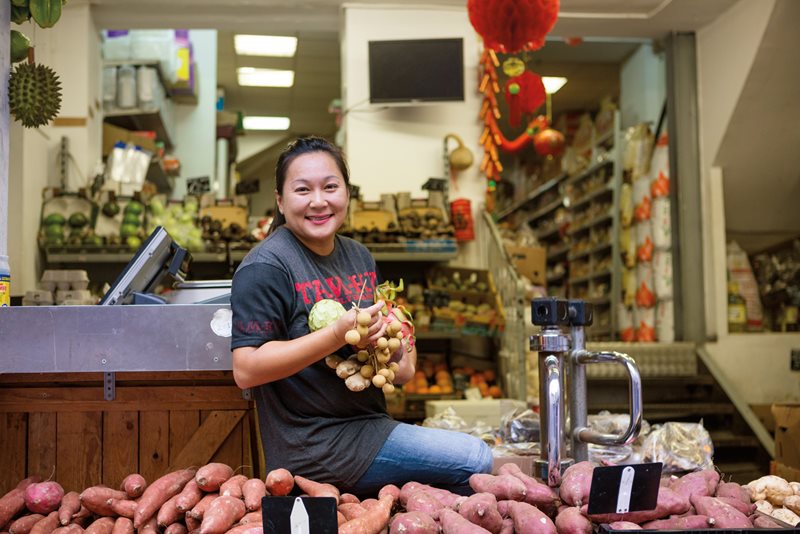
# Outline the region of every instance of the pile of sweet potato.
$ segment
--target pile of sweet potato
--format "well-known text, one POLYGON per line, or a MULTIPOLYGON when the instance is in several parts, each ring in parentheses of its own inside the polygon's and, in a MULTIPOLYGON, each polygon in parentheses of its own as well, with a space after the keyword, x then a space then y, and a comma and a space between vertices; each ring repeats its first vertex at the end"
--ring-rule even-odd
POLYGON ((475 493, 468 497, 416 482, 408 482, 401 487, 386 485, 375 498, 361 500, 352 494, 342 493, 334 486, 295 476, 285 469, 272 470, 264 480, 233 473, 231 466, 213 462, 200 468, 176 470, 148 484, 140 474, 130 474, 117 489, 97 485, 78 492, 30 491, 40 481, 35 477, 26 479, 0 499, 0 534, 99 534, 132 534, 134 530, 147 534, 262 534, 261 498, 266 495, 302 494, 314 497, 333 497, 336 501, 340 534, 470 534, 477 533, 508 534, 591 534, 598 523, 608 524, 612 530, 693 530, 705 528, 781 528, 771 517, 792 524, 800 522, 800 484, 775 477, 763 477, 745 486, 720 480, 720 474, 713 470, 698 471, 679 477, 663 477, 655 510, 618 514, 587 515, 593 465, 583 461, 566 470, 558 492, 523 472, 513 463, 502 464, 497 475, 475 474, 469 480, 475 493))

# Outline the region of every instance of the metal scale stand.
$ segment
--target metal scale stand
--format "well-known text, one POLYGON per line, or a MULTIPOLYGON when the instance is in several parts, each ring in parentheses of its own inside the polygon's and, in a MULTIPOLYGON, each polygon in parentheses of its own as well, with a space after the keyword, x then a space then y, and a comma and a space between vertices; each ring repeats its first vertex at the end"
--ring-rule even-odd
POLYGON ((542 329, 530 338, 530 349, 538 352, 539 374, 540 428, 541 456, 535 463, 535 475, 544 480, 552 487, 560 486, 562 471, 573 463, 588 460, 588 443, 609 446, 629 444, 639 435, 642 419, 642 398, 640 374, 635 361, 628 355, 612 351, 592 352, 586 350, 585 327, 591 326, 593 318, 593 305, 580 300, 567 300, 552 298, 542 298, 532 300, 532 323, 542 329), (630 423, 626 431, 619 435, 598 433, 587 426, 587 393, 585 365, 610 362, 624 365, 628 374, 630 423), (569 419, 565 411, 565 402, 569 402, 569 419), (573 457, 566 455, 568 443, 573 457))

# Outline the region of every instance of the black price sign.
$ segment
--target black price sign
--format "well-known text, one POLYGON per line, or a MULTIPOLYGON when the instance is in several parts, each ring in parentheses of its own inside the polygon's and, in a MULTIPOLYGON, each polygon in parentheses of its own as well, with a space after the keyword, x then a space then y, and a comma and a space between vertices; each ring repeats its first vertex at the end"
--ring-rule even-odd
POLYGON ((654 463, 607 467, 596 467, 593 471, 588 509, 588 514, 625 513, 636 511, 651 510, 656 508, 659 487, 662 469, 662 463, 654 463))

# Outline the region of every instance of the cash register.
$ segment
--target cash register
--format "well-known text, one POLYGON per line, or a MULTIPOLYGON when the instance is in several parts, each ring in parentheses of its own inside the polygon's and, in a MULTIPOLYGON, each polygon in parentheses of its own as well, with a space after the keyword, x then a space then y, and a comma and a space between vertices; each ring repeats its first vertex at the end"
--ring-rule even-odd
POLYGON ((191 253, 177 244, 163 227, 157 226, 139 248, 134 256, 100 300, 99 305, 177 304, 230 304, 231 280, 186 281, 192 259, 191 253), (159 289, 164 290, 156 295, 159 289))

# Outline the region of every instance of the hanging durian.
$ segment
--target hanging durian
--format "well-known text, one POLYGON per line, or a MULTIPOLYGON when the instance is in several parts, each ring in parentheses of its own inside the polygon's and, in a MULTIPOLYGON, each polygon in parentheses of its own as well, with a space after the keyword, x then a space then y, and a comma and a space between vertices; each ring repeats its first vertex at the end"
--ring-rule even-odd
POLYGON ((25 128, 33 128, 45 125, 58 114, 61 104, 61 86, 58 77, 54 71, 45 65, 24 62, 17 65, 11 73, 9 80, 9 111, 25 128))

